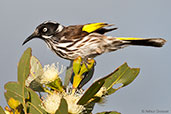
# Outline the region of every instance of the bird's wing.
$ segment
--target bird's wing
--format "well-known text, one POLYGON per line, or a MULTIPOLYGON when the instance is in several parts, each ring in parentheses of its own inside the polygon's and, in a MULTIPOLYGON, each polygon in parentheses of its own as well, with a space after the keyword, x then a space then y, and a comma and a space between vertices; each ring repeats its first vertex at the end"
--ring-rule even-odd
POLYGON ((108 27, 113 26, 113 24, 103 23, 89 23, 91 24, 87 24, 83 25, 82 30, 83 31, 90 33, 94 32, 101 33, 109 32, 109 31, 117 29, 118 28, 106 29, 103 27, 108 27), (100 30, 99 32, 97 31, 100 30))
POLYGON ((103 27, 108 27, 113 26, 113 24, 101 23, 89 23, 91 24, 79 25, 71 25, 67 27, 65 27, 65 28, 60 34, 61 37, 64 36, 63 39, 62 38, 60 42, 76 39, 81 39, 86 36, 92 33, 96 33, 103 34, 110 31, 117 29, 118 28, 111 28, 107 29, 103 27))

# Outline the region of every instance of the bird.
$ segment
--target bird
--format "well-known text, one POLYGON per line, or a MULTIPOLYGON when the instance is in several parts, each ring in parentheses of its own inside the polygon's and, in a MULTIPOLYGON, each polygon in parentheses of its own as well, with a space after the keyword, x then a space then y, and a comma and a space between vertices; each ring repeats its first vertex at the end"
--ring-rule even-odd
POLYGON ((107 33, 117 29, 118 28, 114 27, 113 28, 114 24, 109 24, 104 22, 94 23, 90 23, 79 25, 73 25, 65 26, 57 22, 53 21, 46 21, 38 25, 34 31, 29 37, 25 39, 22 45, 26 44, 29 41, 33 39, 38 38, 42 40, 47 44, 49 48, 59 56, 65 59, 73 61, 75 59, 80 56, 81 58, 88 59, 94 58, 104 53, 116 51, 116 50, 121 49, 125 47, 133 45, 140 46, 141 46, 161 47, 165 44, 166 40, 162 38, 149 38, 119 37, 108 36, 104 34, 107 33))
POLYGON ((77 80, 74 80, 74 73, 72 72, 70 76, 70 80, 73 85, 73 87, 79 89, 81 88, 92 78, 94 70, 95 63, 91 69, 88 69, 87 65, 89 64, 88 60, 94 59, 95 57, 108 52, 112 52, 125 47, 133 45, 140 46, 162 47, 165 44, 166 40, 162 38, 150 38, 118 37, 108 36, 104 34, 107 33, 117 29, 117 27, 112 27, 115 25, 102 22, 98 23, 90 23, 79 25, 73 25, 65 26, 60 24, 60 23, 53 21, 46 21, 38 25, 34 31, 29 37, 25 39, 22 45, 26 44, 28 42, 33 39, 38 38, 44 41, 52 51, 62 58, 66 59, 71 61, 70 66, 66 68, 68 69, 72 68, 73 62, 75 60, 79 57, 81 57, 83 61, 82 64, 85 64, 88 70, 89 71, 85 72, 81 81, 82 82, 77 82, 77 80))

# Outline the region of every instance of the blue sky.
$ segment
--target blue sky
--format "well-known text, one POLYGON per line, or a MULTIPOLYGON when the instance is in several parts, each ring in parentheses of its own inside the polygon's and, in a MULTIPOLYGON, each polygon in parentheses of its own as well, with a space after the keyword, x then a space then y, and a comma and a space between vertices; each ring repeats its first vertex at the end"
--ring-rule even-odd
POLYGON ((171 36, 171 21, 170 8, 171 0, 102 0, 104 1, 96 0, 87 0, 83 1, 79 0, 70 1, 64 0, 54 0, 48 1, 36 0, 22 1, 24 0, 12 1, 7 0, 5 1, 0 1, 0 12, 1 16, 0 23, 0 33, 1 37, 0 48, 0 78, 1 76, 0 85, 0 105, 4 107, 6 104, 4 96, 4 84, 10 81, 16 81, 17 77, 17 64, 22 54, 27 47, 31 47, 33 55, 37 57, 41 61, 42 65, 58 62, 66 66, 69 65, 69 61, 57 57, 54 53, 49 50, 43 41, 37 39, 33 40, 24 46, 22 46, 22 42, 31 34, 37 25, 47 20, 51 20, 56 21, 64 25, 83 24, 94 22, 108 22, 116 25, 119 29, 106 35, 117 36, 140 37, 160 37, 166 39, 167 41, 166 45, 162 48, 142 47, 130 47, 110 53, 104 54, 95 58, 97 62, 95 74, 89 85, 98 78, 108 74, 125 62, 127 62, 129 66, 142 68, 138 76, 135 81, 128 86, 119 90, 119 91, 107 98, 105 105, 96 105, 94 112, 115 110, 125 114, 141 114, 143 110, 169 110, 171 113, 171 84, 170 82, 171 78, 170 73, 171 55, 170 51, 171 47, 169 39, 171 36))

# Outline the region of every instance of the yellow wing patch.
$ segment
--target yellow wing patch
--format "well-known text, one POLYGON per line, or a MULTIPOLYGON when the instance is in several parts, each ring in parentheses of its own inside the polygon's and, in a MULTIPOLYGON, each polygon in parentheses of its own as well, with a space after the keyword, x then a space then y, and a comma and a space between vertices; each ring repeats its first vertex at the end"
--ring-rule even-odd
POLYGON ((128 37, 116 37, 116 39, 123 40, 143 40, 145 38, 140 38, 128 37))
POLYGON ((86 32, 90 33, 97 30, 97 29, 109 26, 112 26, 112 24, 102 23, 90 23, 92 24, 87 24, 83 26, 82 31, 86 31, 86 32))

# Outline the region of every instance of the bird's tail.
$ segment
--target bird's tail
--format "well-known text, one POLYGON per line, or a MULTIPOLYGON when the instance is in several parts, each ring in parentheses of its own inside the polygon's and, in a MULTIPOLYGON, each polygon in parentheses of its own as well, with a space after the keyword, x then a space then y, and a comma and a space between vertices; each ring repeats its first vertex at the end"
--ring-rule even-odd
POLYGON ((116 37, 116 39, 123 41, 124 45, 134 45, 145 46, 160 47, 162 47, 165 43, 167 41, 161 38, 148 38, 146 39, 142 38, 138 38, 124 37, 116 37))

